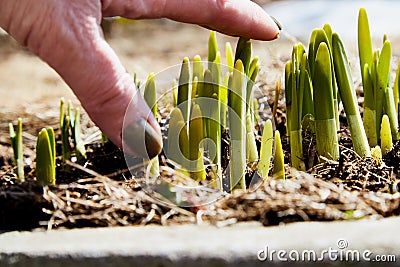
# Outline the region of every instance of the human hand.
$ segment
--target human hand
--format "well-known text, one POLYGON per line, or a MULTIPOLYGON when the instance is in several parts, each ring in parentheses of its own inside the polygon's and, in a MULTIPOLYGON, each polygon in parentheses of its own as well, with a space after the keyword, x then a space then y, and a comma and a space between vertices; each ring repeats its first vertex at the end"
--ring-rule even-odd
POLYGON ((100 24, 102 17, 119 16, 134 19, 167 18, 182 22, 196 24, 231 35, 263 40, 271 40, 278 37, 279 29, 272 19, 257 5, 251 1, 241 0, 79 0, 0 0, 0 26, 21 44, 27 47, 57 71, 74 92, 91 118, 116 146, 122 147, 122 134, 124 122, 132 131, 138 131, 138 135, 143 137, 128 145, 133 152, 142 157, 153 157, 162 150, 161 132, 158 125, 145 102, 139 94, 131 76, 125 69, 114 52, 104 39, 100 24), (129 104, 134 112, 125 114, 129 104), (145 137, 147 150, 138 144, 143 143, 145 137), (146 130, 143 136, 143 126, 146 130))

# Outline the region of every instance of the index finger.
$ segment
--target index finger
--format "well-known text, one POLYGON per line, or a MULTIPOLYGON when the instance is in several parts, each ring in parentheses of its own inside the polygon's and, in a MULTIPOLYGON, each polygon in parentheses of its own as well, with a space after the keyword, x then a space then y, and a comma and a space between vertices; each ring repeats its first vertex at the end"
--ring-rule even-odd
POLYGON ((248 0, 127 0, 103 0, 103 16, 121 16, 133 19, 168 18, 176 21, 200 25, 229 35, 246 37, 251 39, 264 40, 271 40, 276 39, 279 35, 279 28, 272 18, 257 4, 248 0))

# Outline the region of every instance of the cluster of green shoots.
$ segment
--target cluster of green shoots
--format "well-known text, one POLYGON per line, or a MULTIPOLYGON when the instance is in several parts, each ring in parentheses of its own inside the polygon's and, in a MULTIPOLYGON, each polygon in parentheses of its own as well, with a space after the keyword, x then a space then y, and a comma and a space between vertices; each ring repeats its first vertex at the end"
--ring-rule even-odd
MULTIPOLYGON (((173 88, 174 109, 170 112, 166 156, 177 164, 179 171, 197 181, 202 181, 211 176, 211 185, 221 190, 246 189, 245 173, 247 169, 256 170, 265 180, 271 175, 271 160, 273 160, 272 176, 276 178, 285 178, 284 159, 279 131, 274 132, 271 119, 263 123, 259 121, 257 100, 253 95, 254 86, 259 70, 258 57, 252 58, 252 46, 250 40, 240 37, 234 54, 229 41, 225 47, 226 64, 222 64, 221 53, 218 48, 215 32, 211 31, 208 46, 208 62, 203 62, 200 56, 196 54, 191 65, 188 57, 183 58, 178 82, 173 88), (224 176, 222 167, 222 135, 229 132, 229 165, 224 176), (260 150, 257 145, 255 131, 257 125, 263 127, 260 150)), ((365 9, 360 9, 358 25, 359 54, 362 80, 364 91, 364 117, 360 115, 355 87, 344 46, 338 34, 333 32, 329 24, 312 32, 307 54, 305 47, 300 43, 293 47, 292 57, 285 67, 285 89, 287 124, 287 132, 290 142, 291 164, 295 169, 304 170, 308 167, 303 156, 303 139, 305 129, 316 135, 316 148, 320 159, 337 161, 340 157, 339 148, 339 109, 342 102, 345 111, 355 153, 362 157, 381 157, 393 148, 393 141, 399 140, 398 123, 400 64, 393 87, 390 74, 391 44, 385 34, 382 48, 373 51, 368 19, 365 9)), ((62 161, 65 168, 73 155, 79 160, 86 157, 85 147, 81 137, 80 112, 69 102, 66 109, 63 98, 60 105, 60 125, 62 156, 62 161)), ((54 132, 52 128, 40 130, 37 143, 36 175, 38 180, 55 185, 56 154, 54 132)), ((18 178, 24 181, 24 173, 22 141, 22 122, 19 118, 16 130, 10 123, 10 135, 18 178)), ((154 115, 158 116, 157 95, 155 75, 150 73, 145 84, 144 97, 154 115)), ((159 162, 157 157, 145 162, 145 166, 151 175, 159 176, 159 162)))
POLYGON ((358 30, 360 61, 364 91, 364 116, 361 120, 355 88, 344 46, 338 34, 333 32, 329 24, 325 24, 322 29, 315 29, 312 33, 307 54, 304 47, 301 43, 293 46, 292 60, 287 63, 285 69, 285 92, 287 112, 287 132, 290 140, 291 158, 292 167, 302 170, 307 169, 304 161, 302 140, 304 129, 315 133, 317 150, 320 159, 337 161, 339 157, 339 137, 338 132, 340 128, 339 121, 339 105, 342 101, 352 139, 354 151, 361 157, 371 157, 371 147, 373 147, 373 155, 381 155, 380 148, 384 154, 392 148, 393 140, 398 140, 398 116, 397 118, 399 87, 398 82, 399 72, 398 70, 394 89, 390 85, 390 71, 391 49, 390 42, 385 35, 382 49, 372 52, 372 44, 367 15, 365 9, 360 9, 359 15, 358 30))
MULTIPOLYGON (((60 129, 62 156, 61 157, 64 168, 68 169, 67 161, 71 161, 73 155, 79 160, 86 158, 86 150, 81 136, 80 117, 80 113, 79 108, 74 109, 70 100, 68 103, 67 111, 65 111, 65 103, 64 99, 61 99, 60 104, 60 129)), ((37 138, 36 151, 36 180, 47 184, 56 184, 56 143, 54 131, 52 127, 40 130, 37 138)), ((25 180, 24 169, 23 146, 22 135, 22 120, 18 119, 17 127, 14 130, 14 126, 10 123, 9 125, 10 137, 12 146, 14 153, 14 158, 15 166, 19 180, 23 181, 25 180)))
MULTIPOLYGON (((246 188, 245 176, 246 168, 258 165, 258 172, 263 178, 268 178, 274 138, 277 151, 274 166, 274 171, 280 178, 284 178, 284 172, 283 155, 279 132, 274 133, 271 121, 267 121, 264 127, 260 151, 258 151, 255 135, 255 125, 259 124, 257 115, 258 109, 258 102, 253 96, 253 89, 259 70, 258 57, 252 58, 252 46, 249 39, 239 38, 235 55, 229 42, 225 45, 226 65, 221 63, 221 54, 218 48, 215 32, 211 31, 209 39, 208 61, 204 63, 199 55, 194 56, 192 71, 189 58, 185 57, 182 63, 178 83, 173 88, 174 108, 170 114, 168 137, 168 144, 166 150, 167 157, 179 165, 180 171, 198 181, 206 179, 207 175, 211 176, 213 186, 218 189, 229 188, 229 190, 246 188), (221 144, 222 134, 229 129, 229 178, 223 179, 221 162, 223 153, 221 144), (206 165, 210 171, 206 172, 206 165)), ((156 88, 153 73, 147 79, 144 96, 155 115, 157 113, 156 88)), ((158 158, 149 162, 147 167, 151 169, 151 175, 158 175, 158 158)))

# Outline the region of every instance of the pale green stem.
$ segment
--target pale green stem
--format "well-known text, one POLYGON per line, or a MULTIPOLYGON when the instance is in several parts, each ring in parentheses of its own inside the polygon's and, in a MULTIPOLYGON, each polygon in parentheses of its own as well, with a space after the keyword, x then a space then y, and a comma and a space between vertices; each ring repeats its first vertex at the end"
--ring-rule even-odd
MULTIPOLYGON (((146 81, 145 87, 144 90, 144 98, 147 104, 150 108, 154 116, 156 117, 158 110, 157 101, 155 77, 154 73, 150 73, 146 81)), ((159 175, 159 162, 158 157, 155 157, 149 161, 145 160, 144 163, 144 167, 146 171, 150 167, 149 172, 152 177, 158 177, 159 175), (152 165, 149 167, 147 166, 152 165)))
POLYGON ((317 150, 319 155, 332 160, 338 160, 340 155, 339 152, 339 148, 337 138, 336 123, 334 117, 333 119, 323 120, 315 120, 316 136, 317 150))
POLYGON ((43 129, 39 134, 37 142, 36 151, 36 174, 37 180, 43 183, 48 184, 56 184, 55 171, 55 165, 54 152, 55 154, 54 147, 55 141, 49 138, 54 138, 54 134, 49 136, 49 130, 43 129))
POLYGON ((19 180, 21 181, 25 181, 24 170, 23 146, 22 137, 22 120, 23 119, 19 118, 17 124, 15 132, 12 123, 9 124, 9 130, 11 142, 14 154, 14 160, 17 171, 17 175, 19 180))
POLYGON ((168 144, 167 157, 172 160, 179 164, 184 169, 188 169, 189 165, 189 161, 188 160, 190 151, 189 146, 188 134, 186 125, 184 121, 183 116, 180 109, 174 108, 170 115, 169 127, 168 132, 168 144))
POLYGON ((190 175, 193 179, 198 181, 206 179, 206 174, 204 165, 203 156, 204 149, 201 143, 204 138, 204 130, 202 112, 201 114, 200 106, 196 104, 193 107, 189 127, 189 145, 190 175))
POLYGON ((237 45, 235 55, 235 62, 237 62, 237 60, 241 60, 244 67, 244 72, 247 76, 249 74, 249 70, 252 52, 252 45, 250 40, 246 38, 240 37, 238 42, 237 45))
POLYGON ((368 141, 370 147, 374 147, 378 145, 377 132, 376 118, 376 114, 374 94, 374 90, 370 73, 369 72, 369 68, 367 64, 364 67, 363 73, 364 95, 364 107, 363 122, 368 141))
POLYGON ((365 84, 363 70, 363 69, 366 63, 368 66, 372 66, 373 55, 372 42, 368 18, 365 8, 360 8, 358 18, 358 46, 360 63, 360 67, 362 72, 363 83, 365 87, 365 84))
POLYGON ((202 63, 201 58, 199 55, 196 55, 193 59, 193 81, 197 76, 198 81, 202 81, 203 79, 204 71, 204 67, 202 63))
POLYGON ((395 107, 394 100, 393 92, 392 88, 387 88, 385 94, 385 110, 390 120, 390 125, 391 129, 392 137, 395 141, 399 140, 399 134, 398 130, 399 126, 398 122, 398 118, 395 107))
MULTIPOLYGON (((210 100, 211 114, 211 119, 209 120, 210 132, 210 137, 214 145, 215 151, 212 153, 210 153, 211 159, 214 164, 213 171, 216 175, 216 178, 222 182, 222 178, 221 155, 221 125, 220 112, 221 104, 218 100, 218 96, 215 92, 210 100)), ((217 187, 222 188, 222 184, 217 187)))
POLYGON ((382 119, 381 130, 381 144, 382 154, 383 156, 387 154, 393 147, 392 136, 390 126, 390 120, 388 116, 387 115, 383 115, 382 119))
POLYGON ((262 135, 260 151, 260 160, 258 166, 258 171, 261 177, 265 178, 263 179, 268 179, 272 154, 273 142, 273 129, 271 120, 267 120, 264 126, 263 132, 262 135))
POLYGON ((315 70, 313 82, 314 94, 315 127, 316 131, 316 135, 317 151, 319 155, 328 159, 337 160, 339 159, 339 149, 335 115, 334 106, 333 90, 332 89, 331 59, 328 47, 326 43, 321 43, 317 51, 315 63, 315 70))
POLYGON ((234 57, 232 48, 230 43, 228 42, 226 42, 225 50, 226 52, 226 63, 228 67, 228 71, 231 72, 233 71, 234 67, 234 57))
POLYGON ((292 64, 294 64, 290 61, 286 63, 285 68, 285 91, 286 111, 286 130, 290 140, 290 135, 291 129, 290 131, 291 122, 292 118, 291 117, 292 111, 291 113, 292 107, 292 81, 293 77, 292 64))
POLYGON ((258 155, 258 151, 256 142, 254 134, 253 116, 249 111, 246 115, 246 158, 248 163, 250 163, 257 162, 259 158, 258 155))
POLYGON ((190 67, 189 58, 185 57, 182 62, 180 75, 179 79, 178 88, 177 107, 181 109, 185 124, 189 121, 190 114, 191 98, 191 89, 190 85, 191 81, 190 74, 190 67))
MULTIPOLYGON (((391 51, 391 45, 389 41, 386 41, 384 44, 380 54, 379 53, 379 58, 376 69, 376 92, 375 96, 376 102, 376 120, 377 122, 381 121, 382 119, 385 100, 385 92, 388 85, 390 69, 391 51)), ((378 129, 376 133, 381 133, 378 129)), ((379 128, 380 126, 379 122, 377 125, 379 128)), ((378 135, 378 139, 380 138, 378 135)))
POLYGON ((274 165, 272 175, 274 179, 285 179, 285 175, 284 156, 282 146, 281 139, 279 131, 275 131, 274 142, 275 148, 274 165))
POLYGON ((340 39, 339 35, 335 33, 333 36, 333 56, 337 81, 346 114, 347 121, 349 126, 353 144, 355 151, 358 155, 368 157, 371 155, 367 137, 358 107, 357 96, 353 84, 353 80, 344 47, 340 39))
POLYGON ((212 65, 216 57, 218 50, 218 45, 217 43, 215 31, 210 31, 209 39, 208 44, 208 69, 210 70, 212 69, 212 65))
POLYGON ((221 85, 219 95, 219 99, 221 106, 220 110, 221 112, 221 117, 220 115, 221 121, 221 126, 222 126, 224 130, 228 127, 227 124, 227 114, 228 96, 229 76, 230 76, 229 72, 227 72, 224 77, 222 87, 221 85))
POLYGON ((246 129, 245 125, 246 117, 246 88, 244 71, 244 67, 242 62, 239 59, 235 64, 235 70, 232 75, 232 80, 229 95, 228 106, 229 104, 230 136, 230 187, 232 191, 235 188, 242 189, 246 189, 245 177, 246 163, 246 129))
POLYGON ((78 159, 78 160, 85 159, 86 159, 86 151, 84 143, 82 139, 81 127, 80 118, 80 109, 78 108, 76 108, 75 113, 75 124, 74 131, 75 151, 76 155, 78 159))
POLYGON ((400 70, 400 62, 399 60, 396 72, 396 76, 393 89, 394 102, 395 104, 396 114, 400 114, 398 113, 399 105, 399 88, 400 70))

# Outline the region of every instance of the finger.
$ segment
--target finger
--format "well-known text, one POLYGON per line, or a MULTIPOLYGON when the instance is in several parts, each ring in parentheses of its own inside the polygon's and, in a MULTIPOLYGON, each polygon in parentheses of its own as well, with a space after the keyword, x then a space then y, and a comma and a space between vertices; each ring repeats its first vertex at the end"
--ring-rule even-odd
MULTIPOLYGON (((157 123, 145 102, 138 92, 131 76, 127 73, 114 52, 104 39, 99 25, 101 16, 101 7, 96 1, 86 0, 53 2, 55 6, 50 7, 52 12, 44 14, 39 10, 31 9, 30 15, 38 14, 38 18, 46 14, 46 20, 32 19, 32 24, 22 30, 12 18, 7 28, 13 36, 17 36, 20 42, 25 42, 28 47, 56 70, 73 90, 92 119, 109 138, 119 147, 123 146, 122 134, 124 122, 126 126, 144 119, 154 130, 159 135, 152 145, 159 145, 160 151, 161 134, 157 123), (133 106, 127 115, 126 111, 129 106, 133 106), (34 22, 40 20, 40 25, 34 22)), ((145 156, 143 151, 138 151, 136 146, 130 150, 141 156, 145 156)), ((144 136, 139 134, 135 136, 144 136)))
POLYGON ((118 15, 133 19, 146 18, 167 18, 182 22, 196 24, 233 36, 239 36, 261 40, 271 40, 276 39, 279 35, 279 28, 272 18, 258 5, 251 1, 247 0, 204 0, 202 1, 195 0, 103 0, 103 16, 114 16, 118 15))

